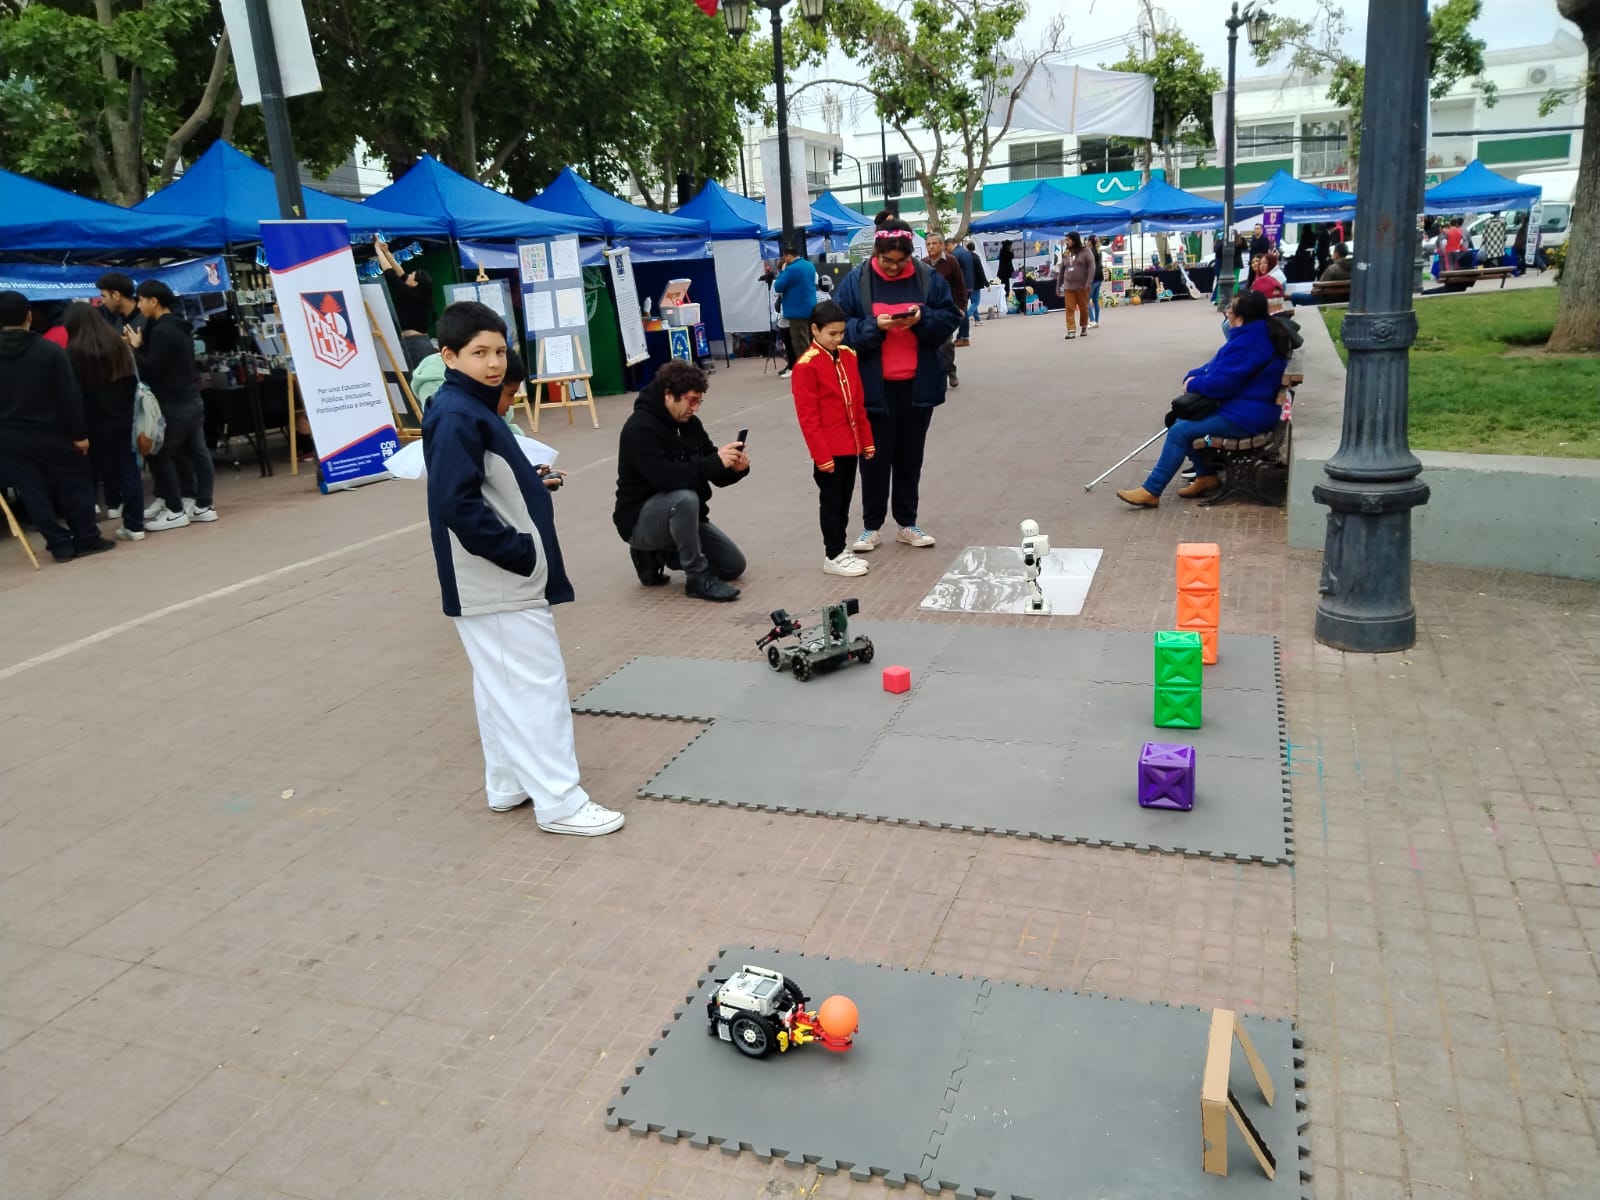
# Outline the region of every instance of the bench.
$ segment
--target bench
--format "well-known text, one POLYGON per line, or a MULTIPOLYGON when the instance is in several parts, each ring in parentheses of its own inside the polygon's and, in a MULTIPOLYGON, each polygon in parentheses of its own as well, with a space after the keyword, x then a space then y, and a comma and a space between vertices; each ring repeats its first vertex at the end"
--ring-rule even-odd
POLYGON ((1223 486, 1199 502, 1201 506, 1212 506, 1242 491, 1267 506, 1282 507, 1287 500, 1287 476, 1291 450, 1292 410, 1295 388, 1305 380, 1297 367, 1292 365, 1283 377, 1279 398, 1282 409, 1282 418, 1273 430, 1237 438, 1224 437, 1195 438, 1191 448, 1208 451, 1217 463, 1223 486))
POLYGON ((1496 267, 1476 268, 1442 271, 1438 278, 1446 291, 1462 291, 1470 289, 1479 281, 1498 278, 1502 289, 1505 285, 1505 281, 1514 274, 1513 268, 1502 266, 1496 267))
POLYGON ((1313 284, 1310 295, 1311 302, 1315 304, 1328 303, 1348 303, 1351 291, 1351 279, 1318 281, 1313 284))

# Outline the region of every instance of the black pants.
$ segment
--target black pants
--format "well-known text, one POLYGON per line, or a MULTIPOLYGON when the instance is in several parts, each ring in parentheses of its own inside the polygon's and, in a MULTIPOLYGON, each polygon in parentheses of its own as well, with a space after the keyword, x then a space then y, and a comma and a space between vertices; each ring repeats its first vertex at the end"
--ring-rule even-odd
POLYGON ((39 530, 52 554, 69 556, 76 548, 96 542, 102 538, 94 516, 93 477, 88 457, 78 452, 67 435, 7 430, 0 432, 0 477, 9 482, 16 490, 34 526, 39 530))
POLYGON ((685 489, 653 495, 642 507, 629 539, 631 550, 664 555, 675 554, 679 568, 691 575, 712 574, 727 582, 739 578, 746 568, 745 556, 729 536, 709 521, 700 519, 700 498, 693 490, 685 489))
POLYGON ((143 487, 142 478, 132 446, 132 425, 131 421, 124 423, 92 424, 90 428, 90 459, 95 481, 103 490, 107 510, 122 507, 122 522, 125 528, 136 531, 143 529, 143 487))
POLYGON ((903 527, 917 524, 920 481, 926 440, 933 413, 932 407, 917 407, 912 402, 914 380, 884 381, 887 410, 869 412, 876 456, 861 463, 864 527, 869 530, 880 530, 891 507, 895 521, 903 527))
POLYGON ((204 430, 204 408, 200 402, 165 407, 166 430, 162 451, 148 460, 157 494, 171 512, 183 512, 183 494, 179 466, 180 461, 191 472, 194 482, 194 500, 198 508, 209 508, 213 505, 214 469, 204 430))
POLYGON ((835 457, 833 471, 825 472, 813 466, 813 476, 819 491, 819 522, 824 541, 826 558, 835 558, 844 551, 847 542, 849 518, 857 471, 857 455, 835 457))

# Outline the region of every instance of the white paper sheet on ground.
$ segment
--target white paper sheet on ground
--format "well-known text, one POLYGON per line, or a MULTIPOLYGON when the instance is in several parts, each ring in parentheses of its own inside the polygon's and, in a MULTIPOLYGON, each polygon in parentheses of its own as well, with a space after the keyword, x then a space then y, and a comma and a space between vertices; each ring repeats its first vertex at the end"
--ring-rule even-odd
MULTIPOLYGON (((422 441, 417 439, 410 442, 388 458, 385 465, 390 475, 400 479, 425 479, 426 471, 422 441)), ((517 434, 518 445, 530 463, 536 466, 542 465, 555 466, 559 452, 546 444, 517 434)))
MULTIPOLYGON (((1020 548, 1010 546, 966 547, 943 577, 922 601, 921 608, 942 611, 1022 614, 1026 612, 1026 581, 1020 548)), ((1052 616, 1075 616, 1081 613, 1103 551, 1099 549, 1054 548, 1041 565, 1039 585, 1051 606, 1052 616)))

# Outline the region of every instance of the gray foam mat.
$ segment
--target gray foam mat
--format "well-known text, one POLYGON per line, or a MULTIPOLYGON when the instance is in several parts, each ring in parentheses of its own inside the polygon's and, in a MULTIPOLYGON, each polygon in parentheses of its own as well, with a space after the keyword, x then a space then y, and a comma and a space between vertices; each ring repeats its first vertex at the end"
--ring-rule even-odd
POLYGON ((1301 1056, 1292 1024, 1248 1016, 1244 1023, 1275 1085, 1276 1103, 1265 1105, 1236 1046, 1231 1080, 1241 1103, 1278 1161, 1277 1179, 1268 1180, 1230 1122, 1229 1176, 1215 1177, 1201 1171, 1199 1095, 1210 1018, 1207 1012, 771 951, 724 948, 608 1111, 608 1126, 740 1152, 896 1184, 919 1183, 927 1193, 1061 1200, 1157 1196, 1273 1198, 1309 1196, 1301 1056), (704 1001, 713 978, 725 977, 747 961, 791 974, 816 1004, 836 991, 855 1000, 863 1023, 852 1049, 839 1056, 813 1046, 755 1061, 707 1034, 704 1001))
POLYGON ((850 665, 802 684, 753 661, 636 658, 587 693, 573 706, 578 711, 714 720, 714 725, 641 789, 641 796, 909 823, 1271 862, 1292 860, 1283 722, 1274 642, 1269 638, 1223 635, 1219 665, 1207 668, 1201 730, 1159 729, 1153 726, 1153 652, 1150 635, 926 624, 860 623, 879 651, 872 665, 850 665), (1137 754, 1145 740, 1193 744, 1197 750, 1197 804, 1191 813, 1140 809, 1136 802, 1137 754), (882 691, 880 667, 909 665, 914 688, 898 696, 882 691))

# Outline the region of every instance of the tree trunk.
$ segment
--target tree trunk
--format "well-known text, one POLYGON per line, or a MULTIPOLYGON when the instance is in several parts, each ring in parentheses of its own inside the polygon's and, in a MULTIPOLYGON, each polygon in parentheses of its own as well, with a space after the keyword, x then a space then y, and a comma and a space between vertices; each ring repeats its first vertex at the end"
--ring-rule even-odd
POLYGON ((1545 348, 1550 352, 1576 352, 1600 349, 1600 0, 1557 0, 1560 14, 1580 27, 1589 55, 1579 174, 1574 192, 1572 215, 1560 288, 1560 302, 1556 326, 1545 348))

